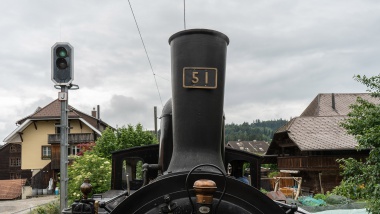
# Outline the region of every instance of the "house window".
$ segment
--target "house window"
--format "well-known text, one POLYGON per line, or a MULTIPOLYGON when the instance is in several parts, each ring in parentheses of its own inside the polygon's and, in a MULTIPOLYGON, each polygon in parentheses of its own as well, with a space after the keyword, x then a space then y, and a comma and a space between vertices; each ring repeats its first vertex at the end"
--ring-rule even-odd
POLYGON ((21 166, 21 158, 19 157, 12 157, 10 158, 10 162, 9 162, 11 167, 16 167, 21 166))
POLYGON ((10 153, 14 153, 21 152, 21 146, 19 145, 11 145, 10 148, 10 153))
POLYGON ((45 159, 51 159, 51 147, 49 146, 42 146, 42 155, 41 153, 42 157, 40 158, 45 159))
POLYGON ((22 176, 18 173, 10 173, 10 179, 20 179, 21 177, 22 176))
POLYGON ((60 123, 55 123, 55 132, 56 134, 60 134, 61 132, 61 130, 60 123))
POLYGON ((76 155, 80 152, 80 148, 78 146, 74 145, 69 145, 68 148, 68 155, 76 155))
MULTIPOLYGON (((61 132, 61 130, 60 123, 55 123, 55 132, 56 134, 60 134, 61 132)), ((70 121, 68 125, 69 128, 67 133, 70 133, 70 129, 72 129, 71 125, 70 127, 70 121)))

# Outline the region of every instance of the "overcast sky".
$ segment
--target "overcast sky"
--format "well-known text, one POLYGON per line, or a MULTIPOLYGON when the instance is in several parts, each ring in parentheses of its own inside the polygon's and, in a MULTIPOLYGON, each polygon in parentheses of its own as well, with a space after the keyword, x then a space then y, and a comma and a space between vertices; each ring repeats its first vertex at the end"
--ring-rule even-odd
MULTIPOLYGON (((57 42, 68 42, 74 47, 75 57, 74 83, 81 89, 69 91, 69 104, 89 115, 93 107, 100 104, 102 120, 115 127, 141 122, 146 129, 153 129, 153 109, 156 105, 160 114, 163 105, 171 97, 170 66, 170 47, 167 39, 173 34, 184 29, 184 5, 182 0, 130 0, 155 73, 162 103, 127 0, 67 0, 63 1, 49 0, 2 0, 0 12, 0 136, 2 140, 16 128, 16 121, 34 112, 38 106, 43 107, 58 97, 58 91, 51 80, 51 47, 57 42)), ((205 28, 221 31, 231 39, 227 52, 227 66, 224 109, 228 123, 251 122, 256 119, 264 120, 295 117, 301 113, 318 93, 344 93, 365 92, 366 88, 351 78, 356 74, 378 75, 380 70, 380 2, 375 0, 291 0, 287 1, 241 0, 187 0, 186 5, 186 29, 205 28)))

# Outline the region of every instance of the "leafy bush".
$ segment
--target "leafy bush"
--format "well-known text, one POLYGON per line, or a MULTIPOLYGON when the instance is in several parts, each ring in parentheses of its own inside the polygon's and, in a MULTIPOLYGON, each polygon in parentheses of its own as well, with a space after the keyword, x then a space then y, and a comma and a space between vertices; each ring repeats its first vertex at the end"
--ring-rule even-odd
POLYGON ((38 206, 38 207, 30 212, 32 214, 60 214, 60 205, 58 201, 59 200, 43 205, 38 206))
MULTIPOLYGON (((95 143, 80 144, 81 151, 84 151, 83 156, 73 156, 73 164, 68 167, 68 175, 69 179, 68 188, 68 199, 70 204, 76 199, 80 199, 81 197, 80 187, 85 178, 89 178, 92 188, 92 193, 87 197, 90 197, 94 194, 107 192, 110 188, 111 174, 111 152, 132 147, 153 144, 158 142, 155 136, 150 132, 144 131, 141 124, 137 124, 135 127, 131 125, 116 129, 106 128, 106 130, 102 132, 102 136, 95 143)), ((142 163, 137 164, 137 178, 142 178, 141 171, 142 163)))
POLYGON ((346 197, 332 194, 328 196, 327 195, 325 202, 326 200, 326 203, 334 205, 337 204, 346 204, 350 202, 351 201, 347 198, 346 197))
POLYGON ((281 173, 278 171, 273 171, 269 173, 268 176, 270 178, 272 178, 277 176, 281 173))
POLYGON ((73 164, 68 167, 68 175, 69 179, 68 186, 68 199, 70 205, 75 199, 79 199, 82 197, 81 194, 80 187, 83 182, 85 178, 89 178, 92 186, 92 191, 89 196, 89 197, 93 194, 105 192, 110 189, 111 173, 111 165, 110 161, 105 158, 100 157, 90 152, 86 152, 83 156, 77 156, 73 164))
POLYGON ((262 188, 260 188, 260 190, 263 194, 267 194, 268 192, 266 189, 262 188))
POLYGON ((335 187, 332 192, 337 195, 340 195, 348 198, 353 200, 364 199, 366 194, 363 184, 359 185, 358 185, 355 183, 350 182, 343 180, 342 180, 339 186, 335 187))
POLYGON ((265 168, 267 168, 273 170, 278 170, 278 165, 276 164, 262 164, 261 166, 265 168))
POLYGON ((326 199, 326 195, 322 194, 315 194, 313 198, 316 199, 320 199, 325 201, 326 199))

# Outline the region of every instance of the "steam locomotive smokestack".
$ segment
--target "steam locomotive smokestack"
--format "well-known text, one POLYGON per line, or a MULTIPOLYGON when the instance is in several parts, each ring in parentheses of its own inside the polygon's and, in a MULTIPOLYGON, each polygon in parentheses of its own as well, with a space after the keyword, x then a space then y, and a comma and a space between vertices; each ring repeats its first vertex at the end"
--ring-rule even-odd
POLYGON ((177 172, 190 171, 194 166, 206 163, 213 164, 224 170, 224 166, 221 153, 223 144, 222 140, 223 112, 226 57, 227 45, 229 44, 229 40, 227 36, 219 32, 205 29, 195 29, 178 32, 169 38, 169 43, 171 47, 171 54, 172 94, 173 116, 173 154, 167 172, 177 172))

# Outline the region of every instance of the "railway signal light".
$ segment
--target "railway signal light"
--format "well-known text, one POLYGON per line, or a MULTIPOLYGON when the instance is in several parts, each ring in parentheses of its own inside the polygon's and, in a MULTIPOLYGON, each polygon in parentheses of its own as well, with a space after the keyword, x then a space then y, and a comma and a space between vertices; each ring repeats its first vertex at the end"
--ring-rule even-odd
POLYGON ((51 61, 52 66, 51 77, 53 82, 58 85, 69 85, 73 80, 74 79, 73 74, 73 61, 74 63, 73 56, 74 56, 73 52, 73 48, 69 43, 65 42, 58 42, 52 46, 51 50, 52 62, 51 61))

